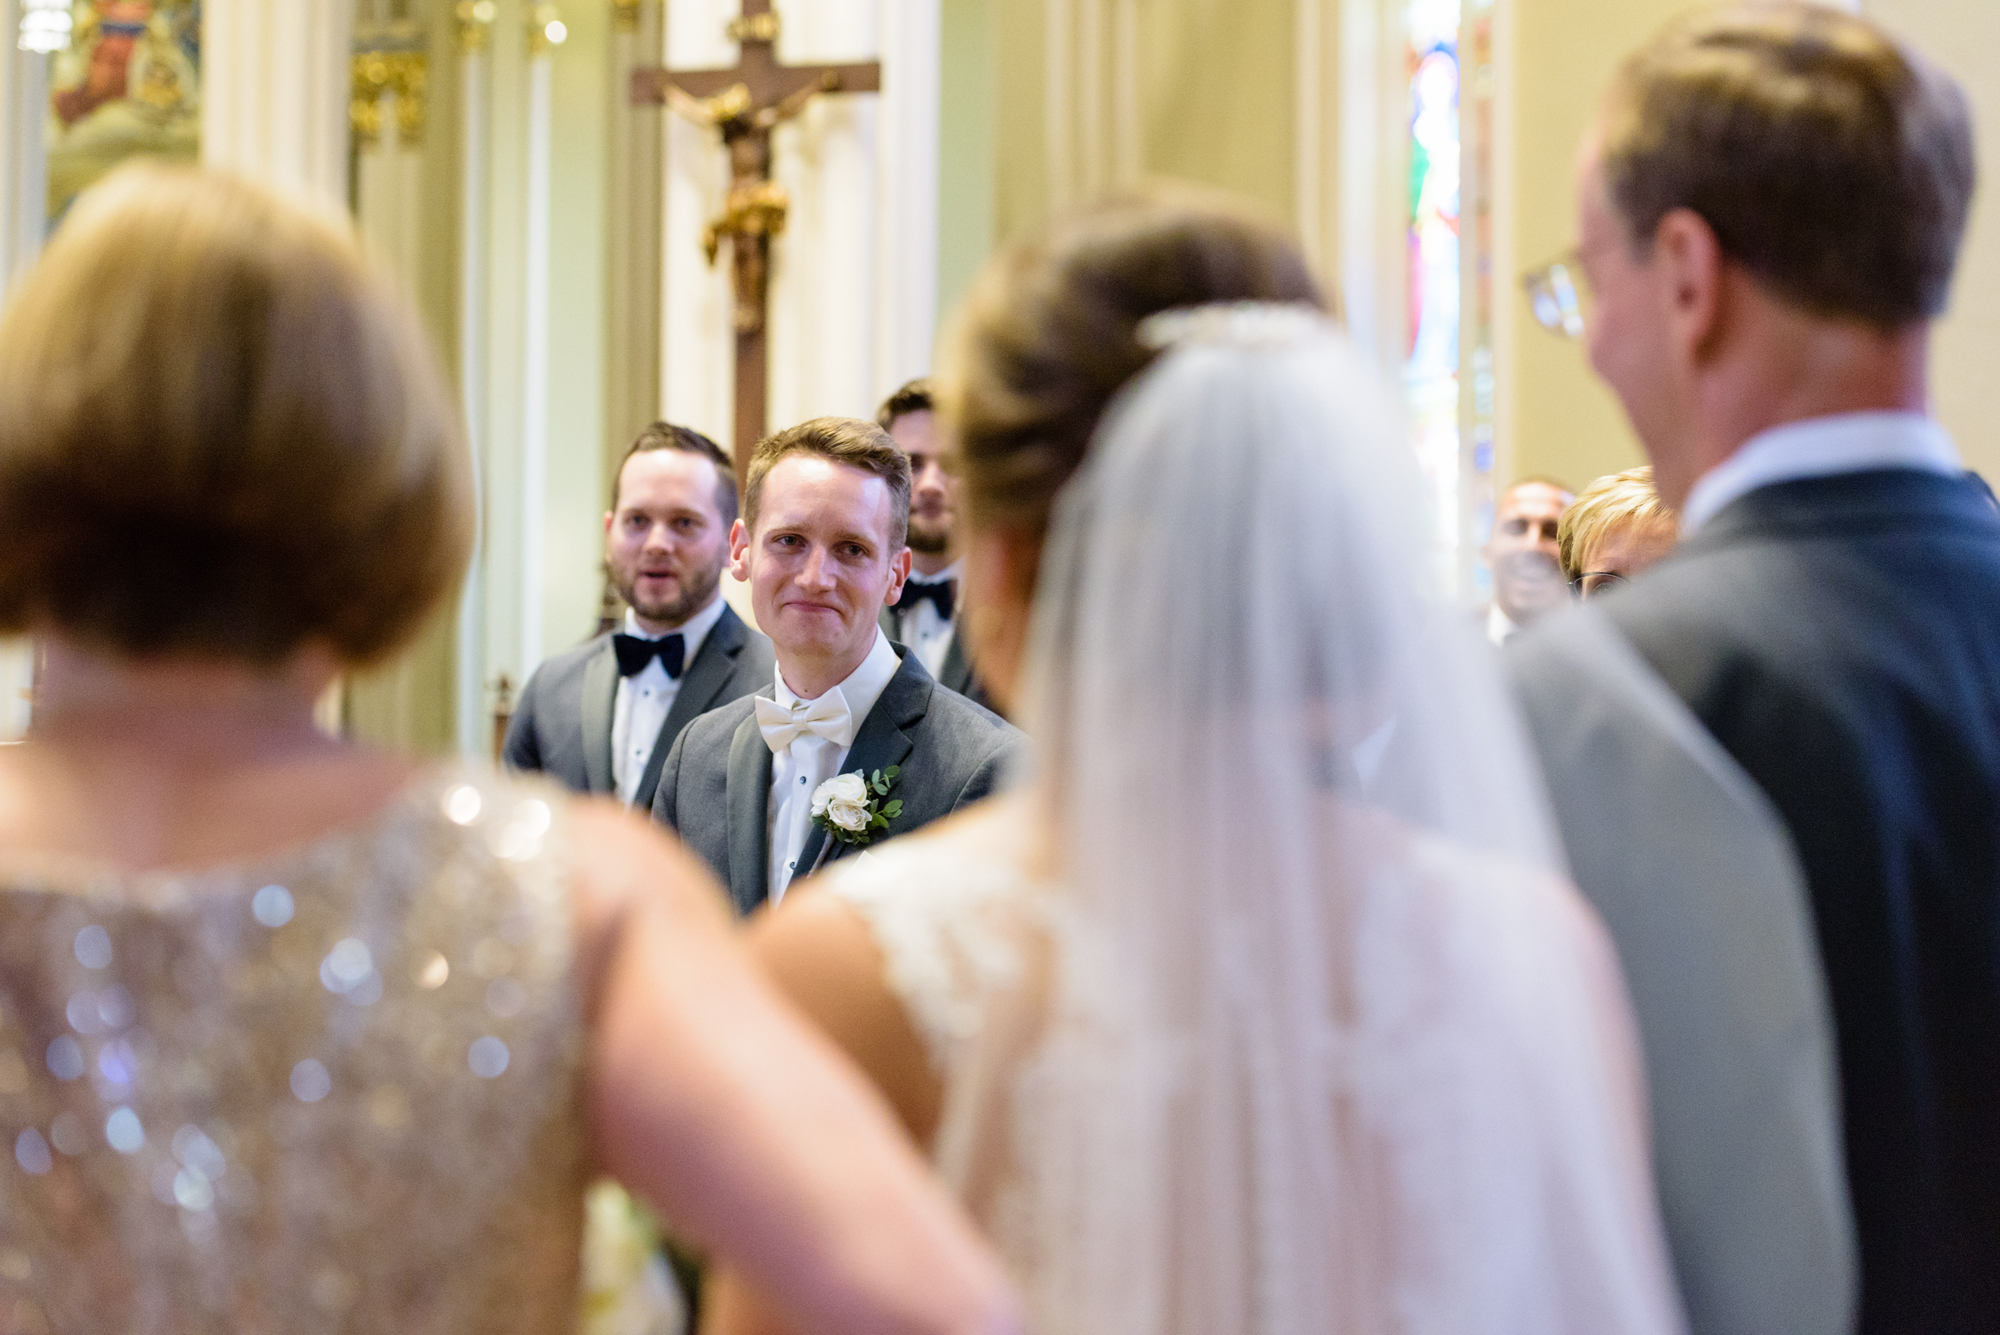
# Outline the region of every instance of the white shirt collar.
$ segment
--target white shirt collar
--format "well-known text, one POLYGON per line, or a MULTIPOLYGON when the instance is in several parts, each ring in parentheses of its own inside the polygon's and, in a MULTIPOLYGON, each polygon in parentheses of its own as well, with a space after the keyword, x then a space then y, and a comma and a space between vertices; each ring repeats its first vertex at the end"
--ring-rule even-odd
POLYGON ((1489 605, 1486 630, 1489 641, 1497 646, 1503 644, 1521 629, 1499 606, 1497 602, 1489 605))
POLYGON ((1913 412, 1873 411, 1833 415, 1786 423, 1757 434, 1696 481, 1681 512, 1680 531, 1683 539, 1695 533, 1728 505, 1752 491, 1781 482, 1880 469, 1912 469, 1955 476, 1964 468, 1950 435, 1930 417, 1913 412))
POLYGON ((673 634, 681 634, 684 639, 684 663, 691 666, 707 635, 720 618, 726 606, 726 602, 719 589, 708 604, 677 628, 656 636, 638 627, 635 613, 628 607, 625 612, 623 630, 626 634, 645 639, 661 639, 673 634))
MULTIPOLYGON (((878 625, 875 639, 868 654, 850 676, 831 689, 840 693, 847 705, 857 731, 901 666, 901 660, 878 625)), ((774 668, 775 696, 778 703, 789 709, 804 701, 786 685, 781 667, 774 668)))

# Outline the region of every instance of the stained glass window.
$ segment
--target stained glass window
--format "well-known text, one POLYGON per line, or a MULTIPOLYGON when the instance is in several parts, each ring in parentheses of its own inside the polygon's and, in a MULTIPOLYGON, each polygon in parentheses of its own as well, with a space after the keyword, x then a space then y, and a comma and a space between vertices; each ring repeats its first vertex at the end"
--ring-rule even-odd
POLYGON ((1492 457, 1493 377, 1491 342, 1491 232, 1487 166, 1490 161, 1492 0, 1409 0, 1405 12, 1409 128, 1407 342, 1404 378, 1408 414, 1418 459, 1432 497, 1437 571, 1444 588, 1461 595, 1475 593, 1482 575, 1470 557, 1490 524, 1492 457), (1462 207, 1471 199, 1470 230, 1462 207), (1461 368, 1470 364, 1470 384, 1461 368))

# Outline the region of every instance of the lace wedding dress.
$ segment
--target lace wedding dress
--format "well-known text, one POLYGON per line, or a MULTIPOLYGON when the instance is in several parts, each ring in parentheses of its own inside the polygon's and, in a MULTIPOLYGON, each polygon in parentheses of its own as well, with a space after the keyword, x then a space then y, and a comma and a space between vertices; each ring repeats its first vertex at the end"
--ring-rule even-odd
POLYGON ((1653 1197, 1636 1040, 1614 957, 1596 920, 1566 882, 1527 745, 1489 654, 1454 613, 1423 596, 1420 511, 1401 436, 1366 368, 1323 321, 1295 309, 1252 307, 1176 312, 1141 332, 1165 349, 1107 416, 1054 515, 1038 584, 1023 715, 1039 749, 1039 773, 1007 804, 840 867, 827 882, 871 927, 892 989, 925 1042, 945 1093, 934 1158, 1011 1265, 1041 1335, 1665 1335, 1681 1325, 1653 1197))
POLYGON ((581 1098, 584 1033, 572 957, 562 800, 536 786, 434 773, 411 785, 372 823, 263 862, 196 875, 115 875, 61 864, 0 866, 0 1325, 7 1332, 469 1332, 557 1333, 575 1328, 586 1165, 581 1098))

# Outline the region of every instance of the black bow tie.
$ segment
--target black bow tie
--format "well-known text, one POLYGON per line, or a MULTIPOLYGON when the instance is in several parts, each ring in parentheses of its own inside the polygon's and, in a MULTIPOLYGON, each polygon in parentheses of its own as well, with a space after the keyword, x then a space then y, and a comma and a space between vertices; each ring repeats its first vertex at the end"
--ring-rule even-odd
POLYGON ((656 640, 622 633, 613 635, 613 647, 622 677, 631 677, 640 673, 657 657, 670 679, 678 679, 683 672, 685 655, 685 641, 682 634, 675 633, 656 640))
POLYGON ((955 581, 949 579, 934 581, 920 581, 913 578, 906 581, 904 589, 895 608, 900 613, 906 613, 914 609, 919 602, 928 599, 933 603, 941 620, 948 621, 952 619, 955 600, 955 581))

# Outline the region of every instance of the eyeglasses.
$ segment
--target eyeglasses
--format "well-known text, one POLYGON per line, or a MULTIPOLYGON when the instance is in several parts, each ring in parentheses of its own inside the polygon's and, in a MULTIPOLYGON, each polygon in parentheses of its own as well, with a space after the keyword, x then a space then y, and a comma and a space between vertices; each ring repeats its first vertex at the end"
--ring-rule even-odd
POLYGON ((1609 571, 1584 572, 1568 582, 1571 590, 1578 599, 1585 599, 1628 581, 1628 577, 1620 573, 1609 571))
POLYGON ((1585 331, 1584 310, 1588 288, 1578 251, 1572 250, 1557 260, 1523 274, 1521 281, 1535 318, 1546 330, 1572 339, 1581 339, 1585 331))

